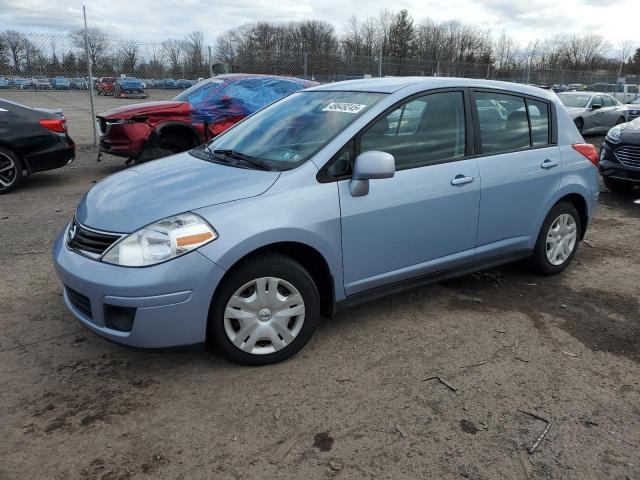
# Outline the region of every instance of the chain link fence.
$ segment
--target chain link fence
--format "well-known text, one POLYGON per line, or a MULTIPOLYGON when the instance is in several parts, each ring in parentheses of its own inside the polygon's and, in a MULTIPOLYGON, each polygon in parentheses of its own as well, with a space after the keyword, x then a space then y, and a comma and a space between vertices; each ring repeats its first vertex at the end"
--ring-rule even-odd
MULTIPOLYGON (((94 121, 92 117, 89 89, 93 90, 96 114, 128 103, 171 99, 182 90, 211 75, 226 73, 254 73, 302 77, 323 83, 351 79, 384 76, 449 76, 492 79, 551 86, 562 85, 580 89, 599 83, 612 85, 618 82, 618 71, 580 71, 541 69, 522 66, 498 69, 492 64, 433 61, 428 59, 315 54, 298 52, 257 51, 228 58, 218 58, 201 37, 184 40, 168 40, 161 42, 144 42, 110 37, 96 30, 87 29, 89 49, 85 48, 85 31, 64 35, 27 34, 10 31, 0 32, 0 97, 36 107, 62 109, 67 118, 71 135, 79 146, 94 143, 94 121), (135 77, 143 83, 146 98, 122 98, 99 87, 102 77, 135 77), (89 78, 87 58, 92 66, 93 78, 89 78)), ((627 83, 640 83, 640 77, 627 77, 627 83)))

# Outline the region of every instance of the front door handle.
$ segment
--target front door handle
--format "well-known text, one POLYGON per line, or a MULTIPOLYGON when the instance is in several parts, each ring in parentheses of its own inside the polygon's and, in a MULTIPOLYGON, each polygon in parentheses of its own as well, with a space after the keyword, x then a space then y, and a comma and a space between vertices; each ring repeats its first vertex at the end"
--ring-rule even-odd
POLYGON ((451 180, 451 185, 455 186, 462 185, 470 183, 474 181, 474 177, 472 176, 465 176, 461 174, 459 174, 451 180))
POLYGON ((545 159, 540 166, 544 169, 550 169, 559 165, 559 162, 555 160, 545 159))

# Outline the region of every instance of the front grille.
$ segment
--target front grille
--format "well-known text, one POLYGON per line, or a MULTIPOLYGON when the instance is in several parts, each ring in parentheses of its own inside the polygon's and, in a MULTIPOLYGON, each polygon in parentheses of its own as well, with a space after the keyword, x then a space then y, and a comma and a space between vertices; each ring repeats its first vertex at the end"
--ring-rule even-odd
POLYGON ((615 154, 616 157, 623 165, 633 167, 640 168, 640 146, 622 146, 615 149, 615 154))
POLYGON ((92 317, 91 304, 89 298, 70 288, 65 286, 67 297, 72 305, 76 308, 82 313, 86 316, 91 319, 92 317))
POLYGON ((88 254, 92 257, 97 257, 101 255, 112 245, 122 237, 116 234, 110 234, 89 229, 83 226, 74 219, 70 227, 67 242, 68 247, 79 252, 88 254))

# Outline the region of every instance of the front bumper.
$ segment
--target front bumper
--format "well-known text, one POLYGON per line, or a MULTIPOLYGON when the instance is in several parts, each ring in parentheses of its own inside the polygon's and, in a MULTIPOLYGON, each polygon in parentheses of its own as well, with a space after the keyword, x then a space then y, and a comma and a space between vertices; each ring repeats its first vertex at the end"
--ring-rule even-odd
POLYGON ((100 148, 103 153, 125 157, 136 157, 142 150, 151 133, 152 129, 146 123, 141 122, 122 124, 107 124, 107 120, 98 116, 101 135, 100 140, 100 148))
POLYGON ((66 228, 55 241, 53 252, 53 260, 56 272, 64 286, 64 300, 67 307, 80 322, 95 333, 115 342, 135 347, 156 348, 190 345, 205 342, 208 313, 214 291, 224 274, 224 270, 196 251, 158 265, 140 268, 121 267, 90 259, 68 249, 65 244, 66 228), (113 311, 130 312, 133 320, 129 330, 114 328, 110 317, 113 311))
POLYGON ((602 143, 600 154, 599 173, 604 177, 631 182, 632 183, 640 184, 640 167, 636 167, 622 164, 615 156, 613 148, 606 141, 602 143))

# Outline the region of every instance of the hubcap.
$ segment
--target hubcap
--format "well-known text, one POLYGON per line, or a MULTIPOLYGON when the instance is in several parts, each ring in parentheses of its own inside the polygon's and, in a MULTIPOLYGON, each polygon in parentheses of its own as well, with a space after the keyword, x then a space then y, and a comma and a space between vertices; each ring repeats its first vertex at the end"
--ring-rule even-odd
POLYGON ((549 262, 553 265, 557 266, 563 264, 569 257, 575 248, 577 237, 577 229, 575 220, 570 214, 562 214, 555 219, 548 232, 546 240, 546 255, 549 262))
POLYGON ((16 165, 13 159, 6 155, 0 153, 0 187, 8 187, 12 185, 15 180, 17 173, 16 165))
POLYGON ((261 355, 273 353, 291 344, 301 330, 304 322, 305 314, 305 308, 302 296, 294 286, 285 280, 273 277, 262 277, 248 282, 237 290, 231 297, 226 306, 224 316, 224 326, 225 332, 231 342, 239 349, 250 354, 261 355))

